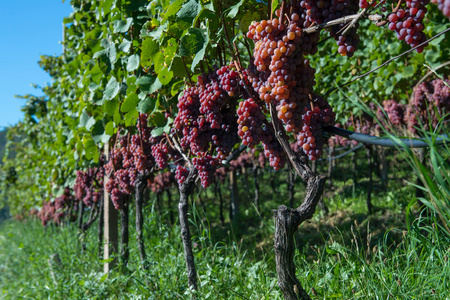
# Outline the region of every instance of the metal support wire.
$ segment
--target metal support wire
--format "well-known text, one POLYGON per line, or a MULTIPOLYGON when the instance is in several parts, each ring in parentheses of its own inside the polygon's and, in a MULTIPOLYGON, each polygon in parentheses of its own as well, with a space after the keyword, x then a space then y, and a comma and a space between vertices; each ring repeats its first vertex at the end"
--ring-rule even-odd
MULTIPOLYGON (((383 146, 384 147, 388 147, 405 148, 405 143, 407 148, 424 148, 430 146, 425 138, 419 138, 415 139, 409 138, 398 138, 402 143, 393 140, 389 138, 382 138, 374 136, 358 133, 343 129, 332 126, 324 127, 324 130, 330 133, 344 137, 353 140, 367 144, 383 146)), ((447 134, 445 134, 436 139, 435 142, 437 144, 443 144, 450 141, 447 134)))
POLYGON ((329 161, 338 159, 343 157, 363 147, 364 145, 365 144, 361 144, 357 146, 337 156, 326 158, 321 158, 316 161, 329 161))

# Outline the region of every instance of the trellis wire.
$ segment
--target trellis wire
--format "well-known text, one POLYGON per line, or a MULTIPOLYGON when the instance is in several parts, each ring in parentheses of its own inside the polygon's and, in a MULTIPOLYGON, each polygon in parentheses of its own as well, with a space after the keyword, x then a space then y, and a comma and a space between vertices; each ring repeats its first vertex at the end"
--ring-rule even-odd
MULTIPOLYGON (((431 146, 427 143, 426 138, 398 138, 399 142, 393 140, 389 138, 382 138, 365 134, 355 132, 332 126, 324 127, 324 130, 330 133, 338 135, 343 137, 370 145, 376 145, 385 147, 408 148, 425 148, 431 146)), ((440 145, 450 141, 447 134, 441 136, 435 140, 435 144, 440 145)))

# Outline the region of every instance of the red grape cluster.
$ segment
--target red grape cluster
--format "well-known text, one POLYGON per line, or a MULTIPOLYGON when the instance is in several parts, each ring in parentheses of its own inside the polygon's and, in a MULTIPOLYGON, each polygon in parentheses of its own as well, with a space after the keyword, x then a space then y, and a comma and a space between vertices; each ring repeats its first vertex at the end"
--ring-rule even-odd
POLYGON ((285 153, 277 139, 275 137, 275 132, 271 126, 266 126, 265 130, 265 134, 263 134, 264 139, 262 141, 264 152, 265 157, 269 159, 269 165, 275 170, 279 170, 283 168, 286 162, 286 158, 285 153))
MULTIPOLYGON (((426 4, 429 4, 430 0, 406 0, 406 8, 403 4, 398 11, 390 14, 388 18, 389 22, 388 26, 389 30, 396 31, 398 40, 403 40, 413 48, 426 41, 426 35, 422 32, 424 29, 424 25, 422 22, 427 12, 426 4)), ((416 49, 418 53, 421 53, 428 44, 428 42, 416 49)))
MULTIPOLYGON (((394 100, 387 100, 383 101, 383 109, 391 123, 394 126, 400 126, 404 125, 405 106, 399 103, 394 100)), ((384 119, 384 113, 379 111, 378 110, 378 115, 381 120, 383 120, 384 119), (381 118, 380 114, 383 114, 381 118)), ((386 130, 390 126, 385 126, 386 130)))
POLYGON ((168 164, 168 155, 170 151, 168 145, 164 144, 157 144, 151 146, 152 154, 155 160, 158 167, 163 170, 163 169, 167 168, 168 164))
POLYGON ((219 162, 210 155, 205 155, 207 156, 199 157, 195 157, 191 160, 194 166, 198 171, 201 182, 202 187, 205 188, 209 186, 214 178, 215 169, 217 168, 219 162))
POLYGON ((75 193, 75 196, 78 200, 83 201, 86 206, 91 207, 95 203, 99 201, 103 192, 103 180, 105 172, 104 165, 104 157, 102 156, 99 162, 99 166, 97 167, 90 168, 85 171, 79 170, 76 173, 76 180, 73 189, 75 193))
POLYGON ((164 169, 167 168, 169 159, 178 159, 177 152, 165 143, 167 141, 163 136, 153 137, 151 134, 153 127, 148 126, 148 114, 141 114, 137 123, 137 133, 133 135, 127 134, 119 137, 118 147, 113 149, 110 154, 110 159, 105 167, 106 173, 112 175, 106 186, 107 192, 109 193, 114 204, 117 209, 121 209, 127 196, 133 192, 136 182, 137 176, 144 176, 147 180, 149 185, 152 185, 153 174, 156 168, 164 169))
POLYGON ((442 117, 444 117, 447 121, 450 110, 450 89, 448 85, 450 85, 450 80, 444 81, 440 79, 436 79, 428 82, 424 82, 415 87, 413 93, 413 98, 407 107, 404 119, 410 131, 417 134, 417 128, 419 125, 423 126, 427 131, 430 127, 435 128, 442 117))
POLYGON ((251 148, 253 148, 260 143, 263 130, 262 128, 264 123, 265 117, 261 110, 260 106, 251 98, 239 103, 239 108, 237 109, 238 119, 238 135, 241 137, 243 144, 251 148))
POLYGON ((110 194, 114 207, 118 210, 122 210, 124 202, 127 196, 127 194, 120 189, 116 181, 117 180, 111 179, 106 183, 105 187, 106 191, 110 194))
MULTIPOLYGON (((357 10, 357 5, 348 0, 305 0, 301 1, 290 1, 287 5, 283 15, 284 21, 280 21, 281 9, 275 11, 278 18, 251 23, 247 36, 255 41, 254 58, 247 70, 249 82, 259 97, 267 106, 274 105, 279 119, 285 127, 286 131, 299 135, 303 129, 306 109, 312 96, 312 90, 315 84, 315 69, 309 65, 309 60, 305 59, 304 55, 317 53, 317 48, 315 44, 319 39, 319 33, 306 34, 301 30, 315 24, 320 24, 352 13, 357 10)), ((275 137, 272 127, 263 125, 259 120, 262 113, 258 106, 264 105, 247 98, 240 106, 238 111, 239 119, 239 135, 243 139, 243 143, 253 147, 262 141, 264 146, 264 154, 269 160, 271 166, 277 169, 281 168, 285 162, 284 152, 275 137)), ((351 40, 353 34, 351 31, 349 36, 342 37, 339 43, 345 46, 352 46, 349 53, 356 50, 358 39, 351 40)), ((316 118, 313 122, 323 122, 318 127, 334 123, 334 115, 332 115, 330 106, 323 108, 331 115, 323 118, 316 118)), ((309 155, 310 158, 317 157, 322 151, 309 155)))
POLYGON ((183 149, 192 153, 196 162, 194 164, 199 171, 202 181, 202 185, 207 186, 212 182, 214 172, 208 170, 217 167, 220 160, 225 159, 229 154, 238 140, 238 131, 237 118, 235 113, 238 97, 241 92, 239 85, 239 81, 238 73, 228 66, 216 69, 213 72, 199 76, 197 86, 186 88, 178 103, 178 114, 174 121, 173 129, 173 133, 177 133, 181 137, 180 144, 183 149))
MULTIPOLYGON (((268 104, 274 103, 279 117, 288 132, 298 133, 301 128, 301 114, 308 101, 308 96, 315 84, 314 74, 315 70, 309 66, 309 61, 302 55, 314 51, 311 45, 317 41, 317 35, 308 35, 302 33, 299 16, 297 13, 292 13, 290 24, 281 24, 278 18, 269 21, 253 22, 250 26, 247 36, 255 41, 254 58, 249 67, 249 80, 253 88, 260 98, 268 104)), ((281 13, 278 9, 277 14, 281 13)))
MULTIPOLYGON (((313 24, 321 24, 350 15, 355 14, 358 10, 358 0, 304 0, 302 1, 297 1, 296 4, 300 13, 300 18, 303 22, 305 29, 313 24)), ((349 30, 345 36, 339 34, 347 24, 339 24, 331 27, 330 33, 335 39, 339 47, 338 52, 343 56, 351 57, 358 47, 359 41, 359 37, 357 34, 358 25, 349 30)))
POLYGON ((168 189, 176 182, 174 176, 172 172, 168 171, 169 172, 160 173, 156 175, 154 179, 151 180, 151 184, 149 185, 153 193, 160 193, 168 189))
POLYGON ((323 127, 333 124, 335 119, 335 115, 326 101, 320 98, 315 101, 314 106, 305 108, 305 113, 302 117, 303 123, 304 124, 302 130, 297 136, 298 146, 302 147, 303 151, 308 157, 312 161, 316 160, 322 155, 323 141, 322 135, 323 131, 323 127))
POLYGON ((438 5, 438 9, 441 10, 444 15, 450 19, 450 0, 431 0, 431 2, 436 4, 438 5))
POLYGON ((73 195, 71 189, 66 187, 62 196, 57 197, 52 201, 44 201, 43 205, 41 209, 37 214, 37 217, 41 219, 42 225, 45 226, 50 222, 58 225, 66 219, 69 221, 74 221, 76 218, 76 211, 78 207, 78 203, 77 199, 73 195))
POLYGON ((182 166, 178 165, 176 169, 175 176, 176 179, 179 185, 180 185, 185 182, 189 174, 189 170, 186 168, 182 166))

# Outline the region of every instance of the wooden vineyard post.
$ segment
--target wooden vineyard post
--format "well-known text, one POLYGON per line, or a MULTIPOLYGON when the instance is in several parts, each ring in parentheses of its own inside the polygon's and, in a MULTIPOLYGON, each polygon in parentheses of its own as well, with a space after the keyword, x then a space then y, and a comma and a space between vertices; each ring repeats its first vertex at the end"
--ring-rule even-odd
MULTIPOLYGON (((104 273, 109 273, 114 267, 116 263, 116 260, 110 260, 113 253, 118 253, 118 212, 114 207, 107 192, 105 187, 104 190, 104 199, 103 204, 104 214, 103 212, 104 220, 104 260, 106 261, 104 264, 104 273)), ((104 152, 107 162, 109 158, 109 146, 107 143, 105 146, 104 152)), ((109 174, 105 174, 104 185, 105 185, 109 179, 109 174)))

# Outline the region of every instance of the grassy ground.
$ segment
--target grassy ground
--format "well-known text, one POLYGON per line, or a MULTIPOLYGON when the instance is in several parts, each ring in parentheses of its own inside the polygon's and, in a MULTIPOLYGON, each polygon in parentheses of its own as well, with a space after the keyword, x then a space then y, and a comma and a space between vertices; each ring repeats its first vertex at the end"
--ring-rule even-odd
MULTIPOLYGON (((373 215, 367 215, 365 189, 368 182, 365 173, 364 154, 360 152, 359 183, 353 186, 349 169, 343 163, 336 171, 334 191, 327 191, 324 201, 331 210, 328 216, 319 211, 314 219, 301 225, 296 240, 298 250, 295 257, 297 274, 306 290, 316 299, 449 299, 450 284, 449 243, 440 226, 419 225, 412 215, 404 213, 415 191, 402 178, 412 179, 404 165, 399 167, 393 159, 390 186, 383 188, 376 176, 373 202, 377 209, 373 215)), ((187 287, 186 271, 178 225, 170 226, 167 222, 168 217, 165 211, 160 215, 155 211, 154 198, 150 199, 145 212, 145 242, 148 255, 149 271, 144 271, 140 266, 132 225, 130 229, 130 262, 126 270, 119 266, 107 276, 102 273, 102 261, 98 256, 98 243, 94 227, 82 238, 73 226, 43 228, 36 220, 3 222, 0 226, 0 299, 188 299, 191 292, 187 287), (51 257, 58 253, 60 263, 51 257)), ((196 201, 190 212, 191 226, 199 283, 199 299, 282 299, 277 284, 273 248, 273 222, 269 213, 287 198, 285 179, 286 173, 276 173, 275 192, 269 185, 271 174, 265 173, 262 184, 262 219, 253 207, 253 184, 251 179, 246 184, 240 175, 241 222, 239 227, 233 228, 228 221, 223 227, 218 220, 217 202, 212 190, 195 194, 195 199, 202 196, 205 208, 196 201)), ((299 203, 303 194, 303 185, 297 181, 295 199, 299 203)), ((230 198, 223 185, 224 200, 230 198)), ((135 224, 132 217, 129 224, 135 224)))

